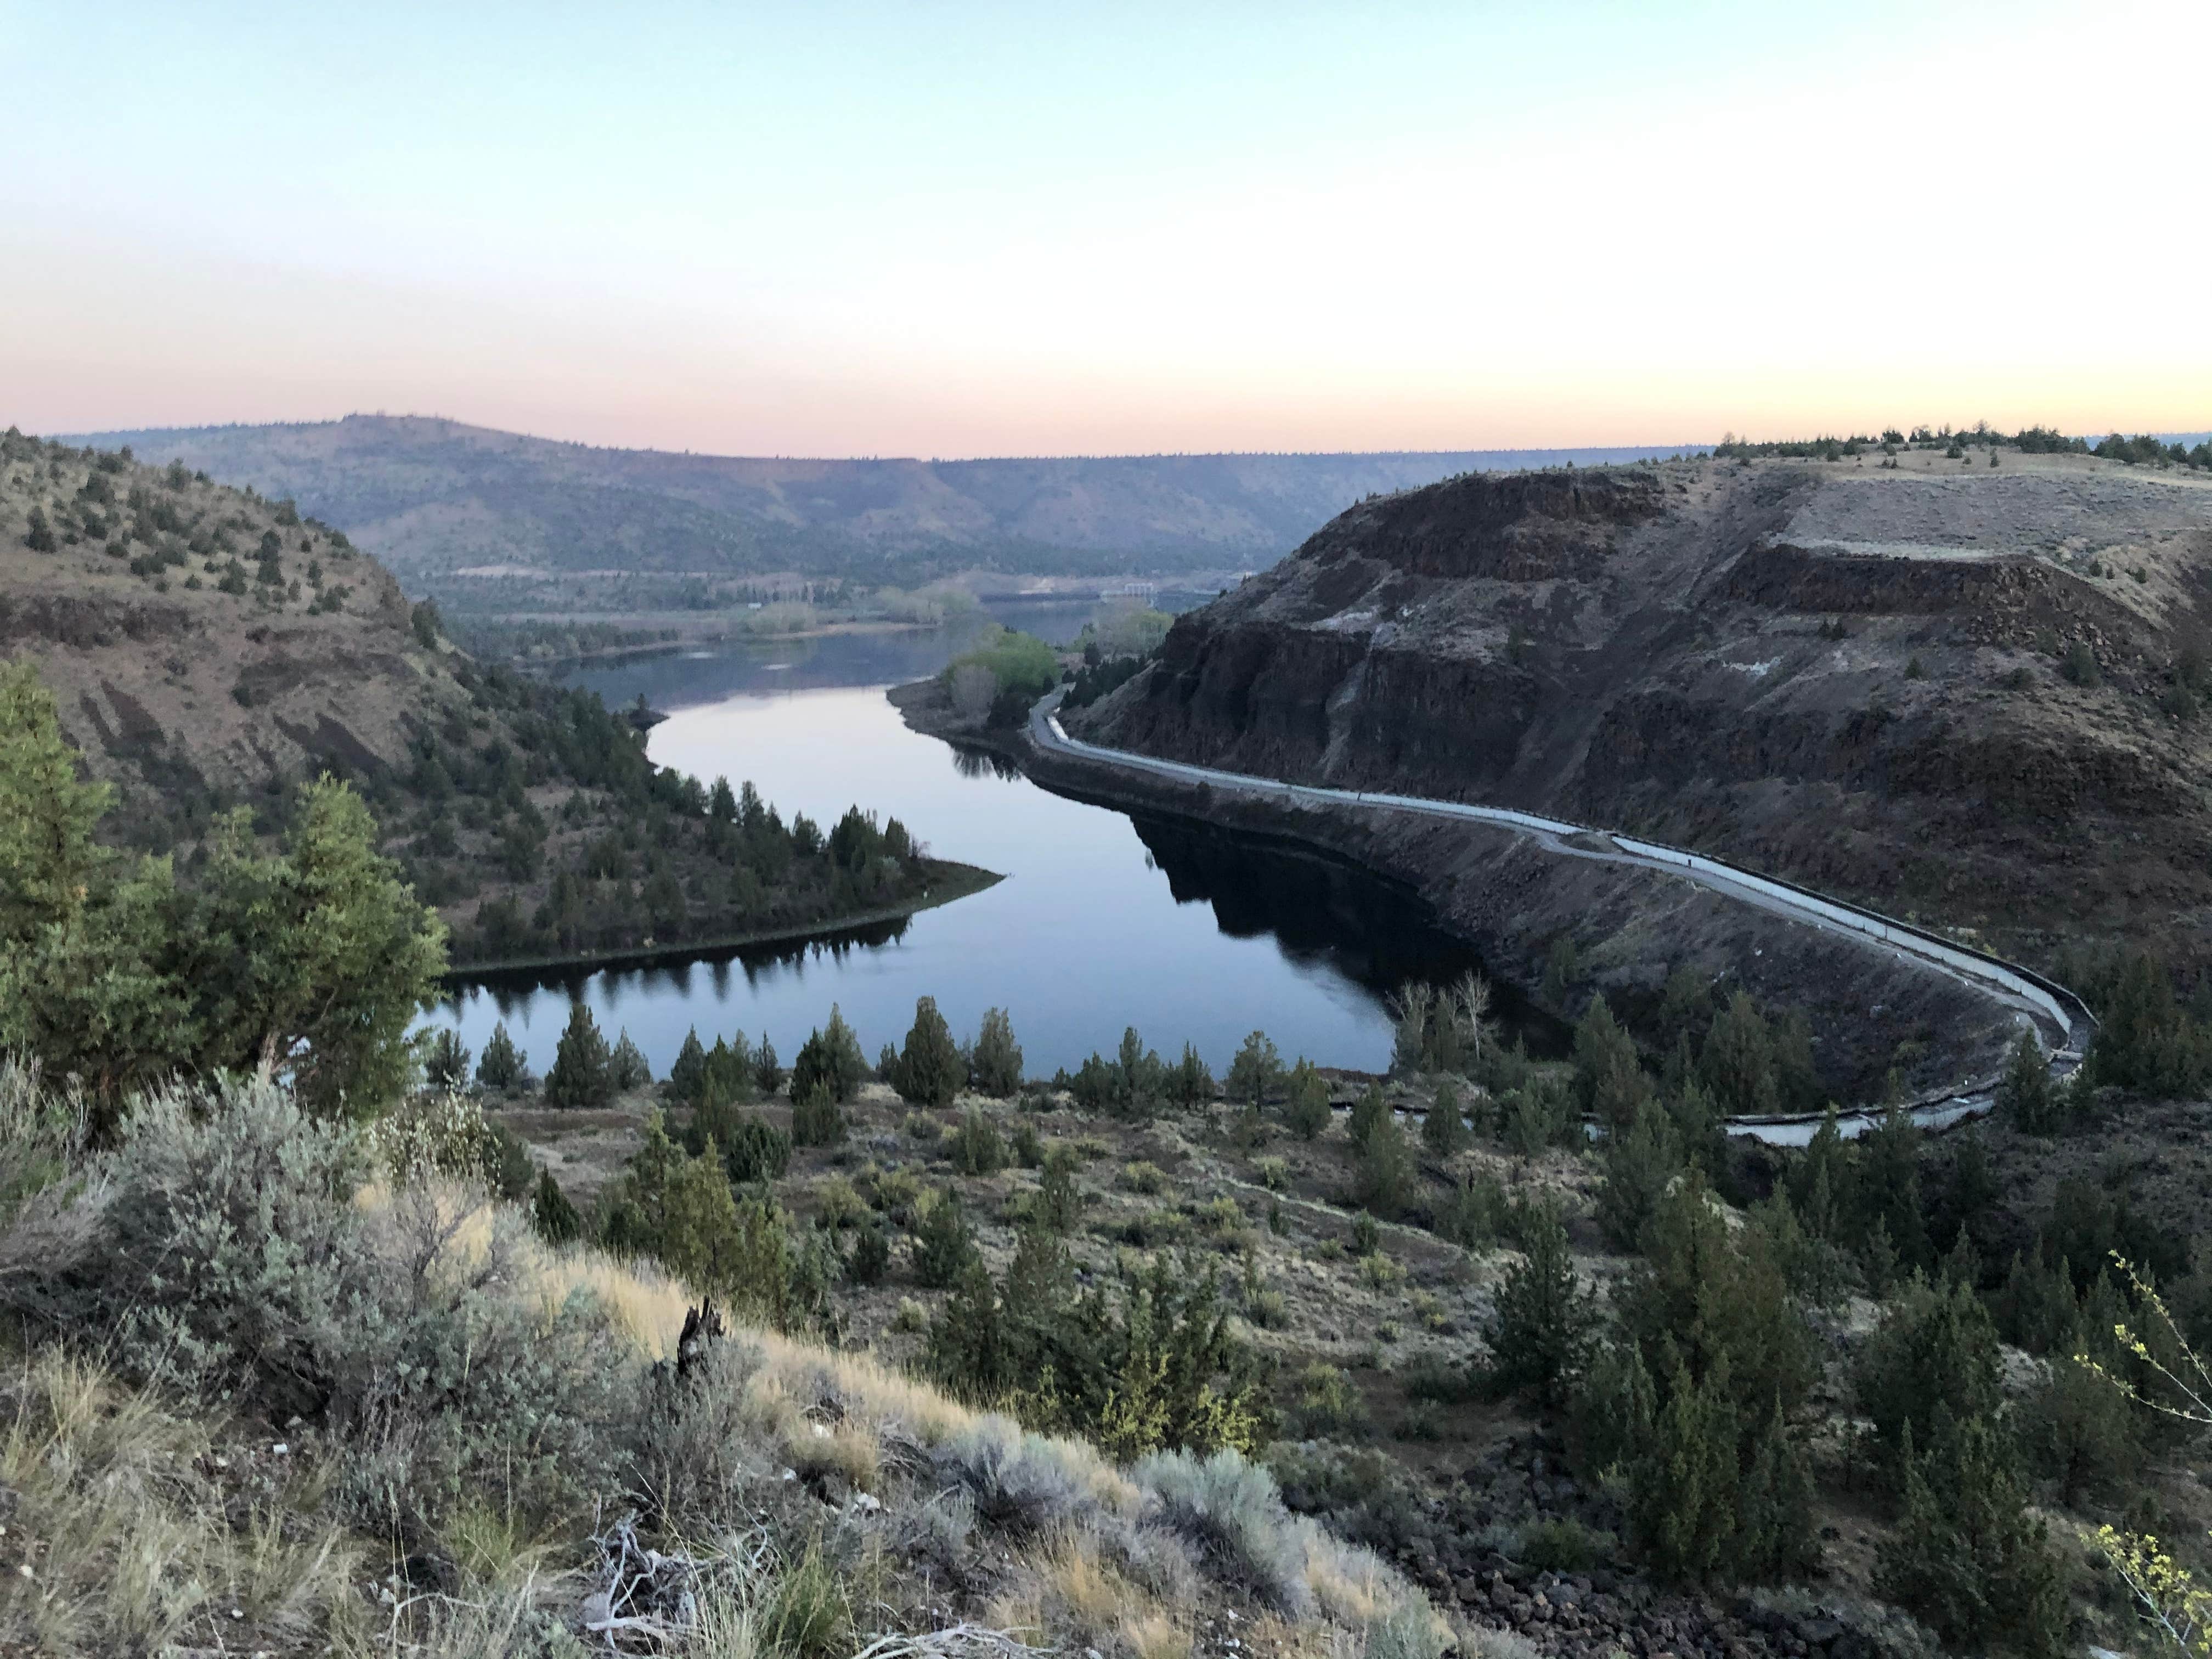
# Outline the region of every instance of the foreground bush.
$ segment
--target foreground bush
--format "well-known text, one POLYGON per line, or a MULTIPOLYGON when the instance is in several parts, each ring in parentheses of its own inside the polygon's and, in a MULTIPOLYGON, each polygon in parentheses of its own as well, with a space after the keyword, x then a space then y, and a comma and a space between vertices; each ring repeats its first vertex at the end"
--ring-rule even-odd
MULTIPOLYGON (((1091 1445, 1025 1431, 876 1365, 761 1328, 701 1332, 677 1354, 689 1290, 586 1249, 551 1248, 456 1159, 378 1159, 367 1135, 311 1118, 273 1084, 167 1090, 136 1104, 110 1152, 86 1154, 66 1101, 0 1061, 0 1170, 21 1176, 0 1212, 0 1298, 27 1322, 35 1357, 0 1385, 0 1471, 23 1526, 52 1547, 31 1576, 0 1579, 0 1646, 66 1656, 192 1648, 506 1656, 575 1654, 589 1619, 635 1618, 661 1648, 833 1659, 890 1630, 922 1632, 1023 1613, 1025 1643, 1156 1654, 1185 1649, 1223 1595, 1259 1595, 1323 1649, 1359 1645, 1376 1659, 1437 1659, 1449 1635, 1424 1600, 1378 1560, 1285 1512, 1269 1480, 1234 1451, 1153 1459, 1124 1472, 1091 1445), (115 1330, 112 1376, 64 1352, 61 1330, 115 1330), (1110 1597, 1071 1593, 1078 1581, 1111 1584, 1110 1597)), ((705 1167, 728 1197, 718 1157, 693 1158, 661 1139, 665 1176, 705 1167)), ((668 1185, 636 1200, 683 1212, 668 1185)))

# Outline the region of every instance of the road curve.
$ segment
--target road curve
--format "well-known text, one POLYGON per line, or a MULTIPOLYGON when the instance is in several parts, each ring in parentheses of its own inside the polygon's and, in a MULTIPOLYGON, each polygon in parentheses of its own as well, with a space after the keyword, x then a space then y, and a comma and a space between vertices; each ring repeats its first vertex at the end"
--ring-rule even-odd
MULTIPOLYGON (((1279 801, 1285 805, 1338 805, 1476 822, 1516 831, 1555 855, 1649 868, 1808 926, 1872 940, 1919 967, 1938 972, 1994 1000, 2037 1035, 2057 1076, 2071 1071, 2096 1025, 2089 1010, 2076 994, 2031 970, 1959 945, 1910 924, 1686 850, 1521 811, 1432 799, 1303 785, 1112 749, 1070 738, 1056 717, 1061 690, 1054 690, 1031 708, 1028 736, 1037 749, 1097 765, 1279 801)), ((1993 1104, 1994 1077, 1911 1104, 1912 1115, 1929 1127, 1942 1127, 1989 1111, 1993 1104)), ((1819 1118, 1731 1119, 1730 1132, 1784 1146, 1808 1140, 1819 1118)), ((1841 1118, 1845 1134, 1863 1133, 1881 1114, 1869 1109, 1841 1118)))

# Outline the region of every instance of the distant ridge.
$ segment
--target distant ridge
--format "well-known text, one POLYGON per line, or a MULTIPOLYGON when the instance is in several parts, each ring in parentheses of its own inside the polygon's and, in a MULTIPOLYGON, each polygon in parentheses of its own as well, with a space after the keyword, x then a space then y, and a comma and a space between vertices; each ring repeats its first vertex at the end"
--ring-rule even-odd
POLYGON ((1270 564, 1352 503, 1466 472, 1613 463, 1698 450, 1698 445, 1322 454, 1251 453, 969 459, 748 458, 615 449, 507 433, 434 416, 357 415, 329 422, 107 431, 67 440, 184 464, 325 520, 375 553, 417 591, 449 588, 460 571, 489 568, 729 575, 786 571, 909 584, 965 568, 1075 574, 1212 573, 1270 564))

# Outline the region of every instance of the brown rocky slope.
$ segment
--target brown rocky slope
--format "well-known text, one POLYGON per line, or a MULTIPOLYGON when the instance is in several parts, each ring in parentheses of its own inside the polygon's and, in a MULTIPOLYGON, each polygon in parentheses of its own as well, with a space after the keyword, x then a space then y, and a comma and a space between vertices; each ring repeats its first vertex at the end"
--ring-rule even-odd
POLYGON ((2032 962, 2050 960, 2061 934, 2155 948, 2187 970, 2212 960, 2212 805, 2200 780, 2212 755, 2212 720, 2196 717, 2212 631, 2212 487, 2188 474, 2005 451, 1996 465, 1908 452, 1899 465, 1708 460, 1623 469, 1470 476, 1364 503, 1336 519, 1279 566, 1175 625, 1155 664, 1072 726, 1095 741, 1303 781, 1389 788, 1542 811, 1694 848, 1880 908, 1945 924, 2032 962))

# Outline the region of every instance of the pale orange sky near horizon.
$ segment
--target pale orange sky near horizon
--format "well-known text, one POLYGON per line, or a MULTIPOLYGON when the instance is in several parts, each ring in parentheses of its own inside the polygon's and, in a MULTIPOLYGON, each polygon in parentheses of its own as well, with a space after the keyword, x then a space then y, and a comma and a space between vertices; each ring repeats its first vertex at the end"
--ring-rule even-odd
POLYGON ((2178 5, 1860 8, 1838 19, 1726 6, 1079 11, 663 7, 612 21, 580 9, 525 35, 497 9, 393 9, 369 21, 122 7, 94 21, 0 4, 0 71, 22 89, 29 167, 0 177, 0 423, 57 432, 416 412, 582 442, 732 453, 960 455, 1665 445, 1949 421, 2097 431, 2212 428, 2212 225, 2193 186, 2212 9, 2178 5))

